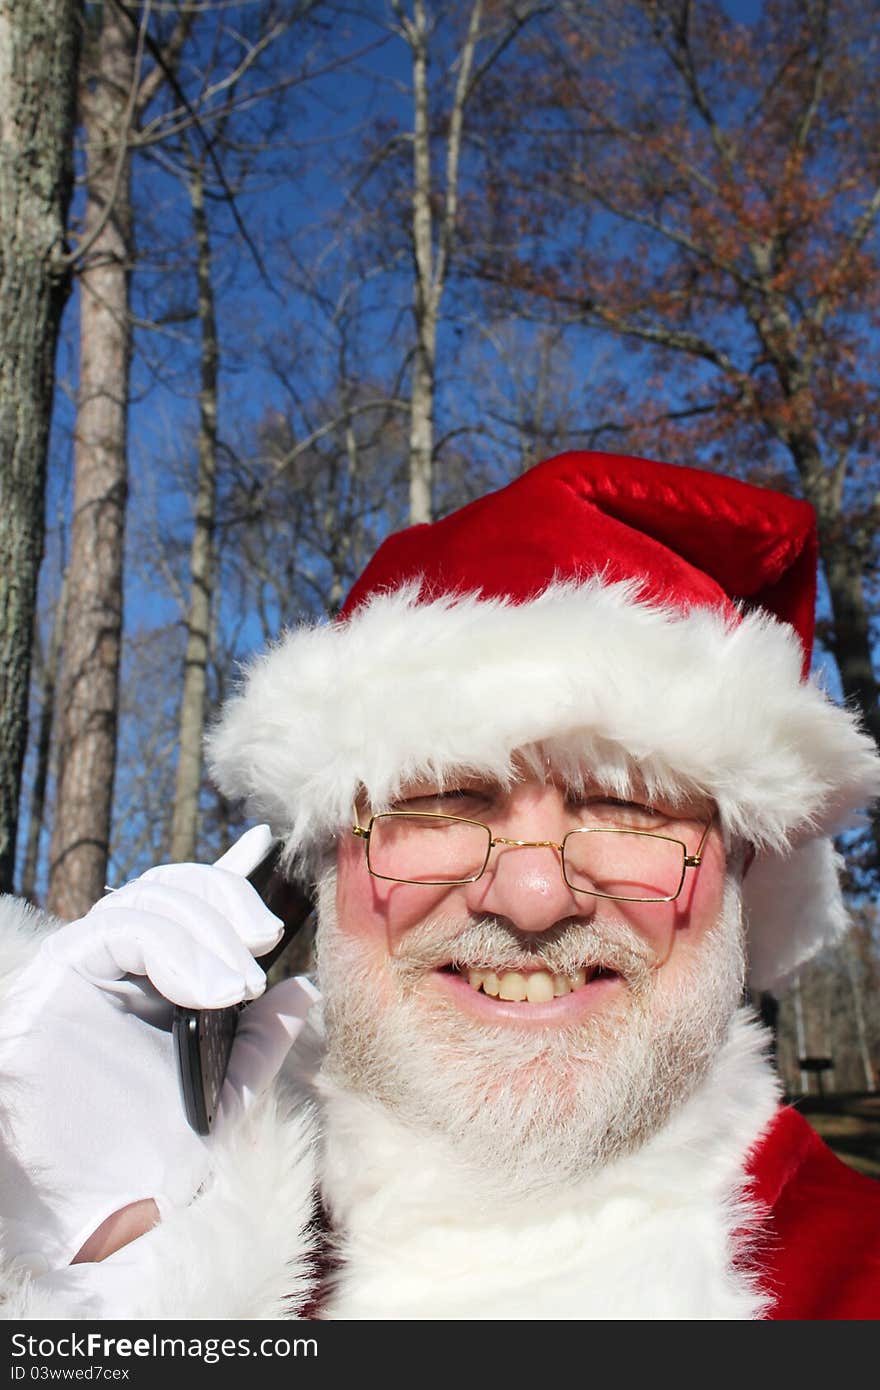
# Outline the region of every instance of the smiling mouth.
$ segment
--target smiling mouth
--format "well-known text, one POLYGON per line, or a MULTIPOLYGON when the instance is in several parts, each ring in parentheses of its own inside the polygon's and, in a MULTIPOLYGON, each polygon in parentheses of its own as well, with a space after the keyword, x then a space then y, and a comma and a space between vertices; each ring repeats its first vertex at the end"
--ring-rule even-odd
POLYGON ((610 980, 619 978, 617 971, 598 965, 580 968, 570 973, 558 974, 543 970, 520 971, 483 969, 470 967, 458 967, 451 963, 444 968, 444 973, 452 974, 469 984, 474 990, 507 1002, 546 1003, 574 992, 598 980, 610 980))

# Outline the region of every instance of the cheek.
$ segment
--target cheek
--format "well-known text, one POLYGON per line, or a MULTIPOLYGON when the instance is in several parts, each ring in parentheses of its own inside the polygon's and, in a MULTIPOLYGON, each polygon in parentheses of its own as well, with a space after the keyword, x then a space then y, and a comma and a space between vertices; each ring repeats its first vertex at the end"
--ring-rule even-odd
POLYGON ((677 909, 674 915, 674 946, 682 954, 699 945, 707 933, 718 922, 723 906, 726 866, 726 856, 720 839, 714 839, 707 845, 701 866, 688 874, 688 881, 678 901, 670 906, 677 909))
POLYGON ((707 843, 703 854, 701 867, 688 873, 689 879, 679 901, 682 911, 686 912, 688 920, 683 924, 701 935, 715 923, 722 909, 726 874, 726 853, 719 835, 715 834, 707 843))
POLYGON ((680 897, 669 903, 645 904, 615 904, 622 912, 629 926, 652 945, 658 964, 663 965, 673 953, 683 955, 698 943, 718 919, 723 901, 725 858, 721 843, 711 842, 704 852, 703 861, 698 870, 688 872, 680 897))
POLYGON ((445 887, 423 887, 377 879, 369 873, 362 845, 352 837, 351 841, 343 841, 338 851, 336 902, 338 929, 348 935, 374 944, 379 955, 394 954, 397 942, 411 927, 418 925, 456 891, 445 887))

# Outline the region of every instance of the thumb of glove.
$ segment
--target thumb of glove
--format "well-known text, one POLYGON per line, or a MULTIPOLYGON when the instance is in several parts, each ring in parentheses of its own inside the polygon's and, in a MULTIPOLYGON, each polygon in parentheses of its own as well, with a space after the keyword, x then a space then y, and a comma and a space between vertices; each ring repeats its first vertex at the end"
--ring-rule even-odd
POLYGON ((220 1114, 224 1123, 243 1113, 266 1089, 279 1071, 289 1051, 305 1024, 311 1007, 320 997, 319 991, 304 975, 284 980, 242 1011, 239 1022, 221 1097, 220 1114))
POLYGON ((265 824, 260 824, 248 830, 216 860, 214 866, 245 877, 253 871, 266 855, 275 842, 275 838, 269 826, 265 824))

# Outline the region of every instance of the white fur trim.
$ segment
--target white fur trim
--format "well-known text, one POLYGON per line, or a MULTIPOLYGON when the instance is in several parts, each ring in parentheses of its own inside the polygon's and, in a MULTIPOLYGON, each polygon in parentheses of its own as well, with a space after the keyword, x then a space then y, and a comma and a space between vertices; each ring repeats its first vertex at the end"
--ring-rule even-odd
POLYGON ((851 924, 842 896, 839 874, 844 862, 829 838, 810 841, 787 853, 759 852, 743 882, 743 904, 747 933, 749 985, 751 989, 780 991, 786 987, 802 965, 818 951, 840 942, 851 924))
POLYGON ((25 901, 9 895, 0 895, 0 994, 5 994, 13 977, 28 964, 42 937, 62 924, 25 901))
POLYGON ((289 857, 303 856, 316 841, 349 823, 352 801, 362 785, 375 805, 387 804, 406 780, 426 772, 441 777, 463 767, 509 777, 513 752, 540 745, 562 770, 587 765, 622 789, 636 767, 652 792, 703 791, 717 802, 725 828, 745 837, 776 860, 778 892, 761 892, 751 920, 762 935, 761 978, 776 981, 838 934, 840 914, 830 853, 821 852, 825 878, 818 895, 797 917, 789 906, 804 862, 792 851, 817 835, 834 834, 880 789, 880 757, 852 714, 833 703, 815 683, 801 680, 802 650, 793 629, 763 613, 746 614, 738 625, 719 612, 700 607, 687 614, 639 600, 637 585, 592 579, 581 585, 559 584, 523 605, 469 595, 420 603, 415 585, 376 597, 343 623, 299 629, 251 664, 243 690, 228 705, 208 741, 214 776, 226 795, 247 798, 253 812, 286 837, 289 857), (776 968, 771 945, 786 943, 776 968))
POLYGON ((347 824, 355 791, 363 784, 373 802, 384 803, 412 775, 470 766, 506 775, 514 751, 540 741, 601 766, 624 755, 657 786, 700 788, 716 798, 726 826, 760 844, 782 849, 800 832, 833 830, 880 788, 880 763, 873 742, 858 730, 855 718, 801 678, 801 647, 792 629, 762 614, 748 614, 736 627, 714 610, 696 609, 687 615, 637 601, 632 584, 553 587, 527 605, 467 597, 417 604, 414 589, 377 597, 345 623, 300 629, 251 665, 244 693, 230 701, 209 742, 215 774, 226 793, 250 797, 254 810, 300 842, 347 824))
POLYGON ((315 1236, 310 1227, 316 1176, 312 1117, 308 1111, 292 1116, 271 1099, 251 1113, 232 1140, 218 1145, 211 1180, 188 1208, 173 1212, 154 1229, 99 1264, 78 1265, 36 1277, 13 1265, 0 1270, 0 1316, 9 1319, 266 1319, 298 1316, 310 1292, 315 1236))
POLYGON ((747 1232, 756 1219, 743 1197, 745 1157, 776 1112, 778 1085, 765 1057, 766 1035, 743 1013, 737 1018, 712 1070, 693 1096, 645 1146, 572 1187, 529 1204, 505 1210, 504 1192, 479 1208, 438 1140, 415 1135, 377 1106, 337 1091, 329 1100, 324 1190, 344 1233, 345 1264, 325 1316, 342 1319, 495 1319, 552 1320, 751 1319, 763 1316, 767 1301, 749 1264, 747 1232))

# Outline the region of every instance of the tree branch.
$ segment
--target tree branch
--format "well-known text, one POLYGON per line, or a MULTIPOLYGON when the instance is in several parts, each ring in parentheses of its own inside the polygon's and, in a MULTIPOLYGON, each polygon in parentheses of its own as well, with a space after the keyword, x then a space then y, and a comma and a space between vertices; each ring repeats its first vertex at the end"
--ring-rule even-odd
POLYGON ((855 256, 867 237, 880 212, 880 184, 862 213, 856 222, 852 234, 841 253, 836 259, 823 291, 817 297, 815 308, 808 320, 817 327, 821 326, 832 303, 836 286, 849 268, 855 256))
POLYGON ((429 292, 432 300, 432 309, 436 312, 442 292, 454 237, 458 206, 458 172, 463 126, 464 106, 471 87, 470 78, 482 14, 482 0, 474 0, 457 78, 447 144, 445 204, 438 242, 438 250, 429 292))
MULTIPOLYGON (((196 12, 195 8, 188 8, 182 12, 167 43, 162 50, 163 63, 156 62, 150 72, 145 75, 140 85, 137 100, 137 114, 141 116, 166 80, 166 72, 170 69, 175 70, 182 51, 195 22, 196 12)), ((113 0, 119 6, 120 0, 113 0)))

